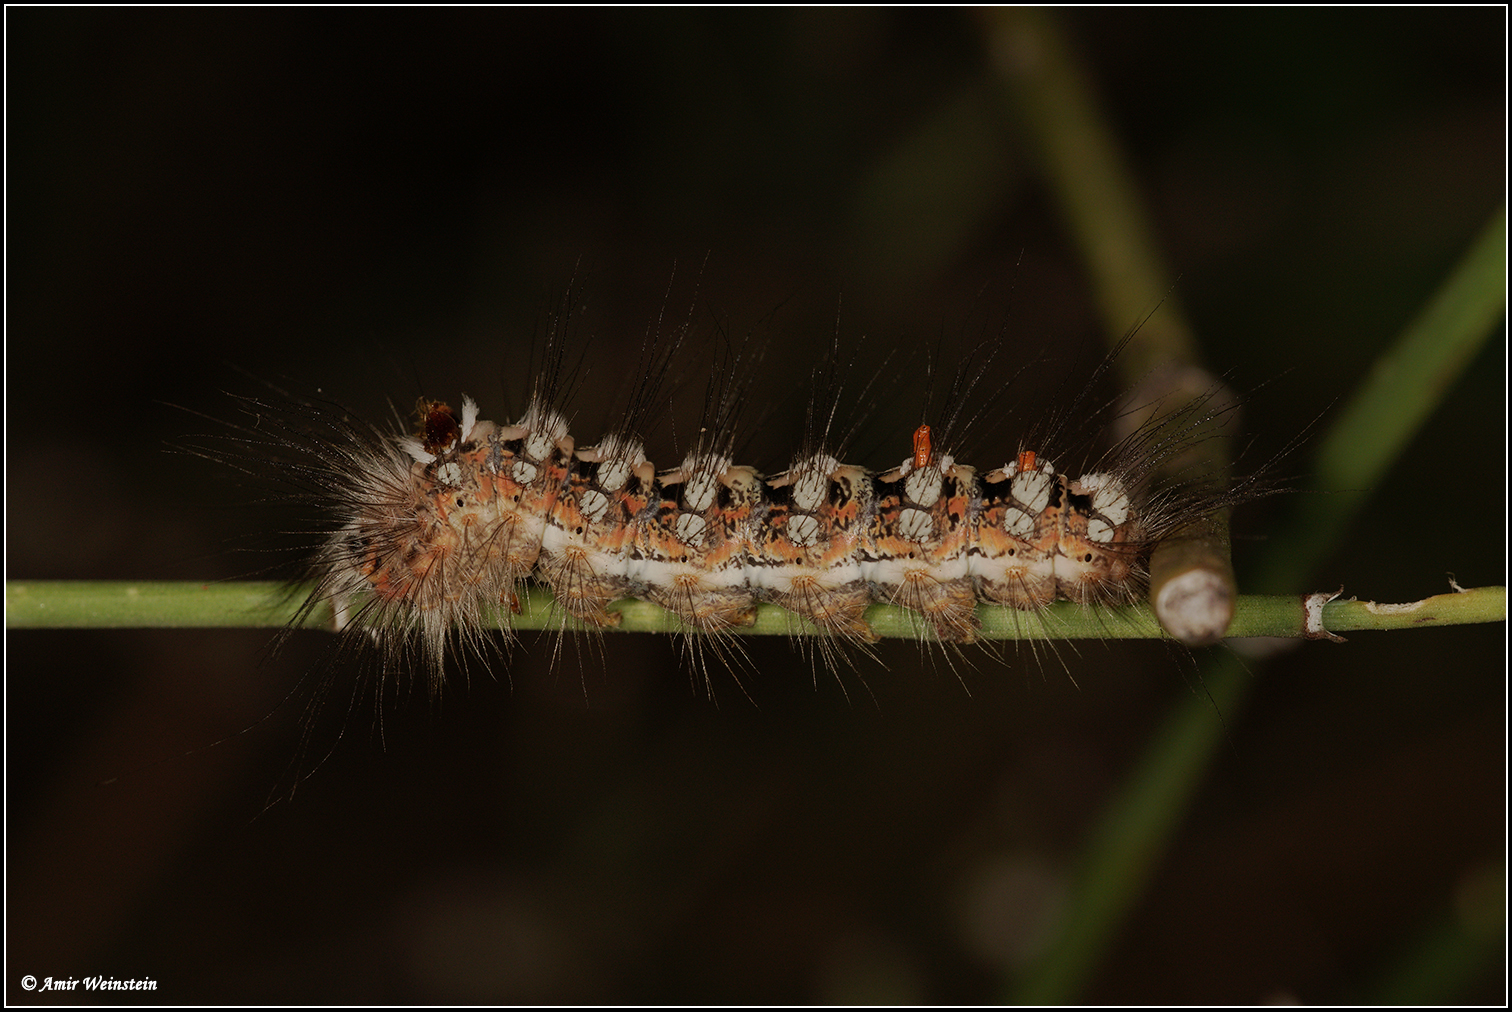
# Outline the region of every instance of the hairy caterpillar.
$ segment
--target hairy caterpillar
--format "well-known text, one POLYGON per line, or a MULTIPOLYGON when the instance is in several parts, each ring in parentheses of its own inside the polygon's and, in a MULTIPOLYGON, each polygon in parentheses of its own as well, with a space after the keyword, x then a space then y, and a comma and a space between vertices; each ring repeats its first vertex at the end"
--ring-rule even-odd
POLYGON ((721 637, 753 623, 759 603, 775 604, 808 623, 827 658, 846 645, 864 652, 879 638, 865 618, 873 604, 893 605, 917 615, 924 638, 961 646, 977 640, 977 608, 1000 607, 1027 618, 1058 599, 1086 605, 1134 604, 1147 590, 1151 551, 1178 533, 1204 529, 1217 512, 1264 490, 1254 478, 1229 489, 1190 458, 1235 409, 1214 387, 1171 410, 1161 399, 1088 407, 1089 395, 1113 358, 1106 359, 1081 397, 1033 427, 999 463, 973 468, 952 452, 974 392, 976 415, 1009 410, 1014 388, 991 341, 960 366, 944 404, 914 430, 905 458, 876 468, 847 459, 847 437, 835 437, 834 349, 829 387, 812 395, 803 447, 773 472, 735 462, 734 430, 743 394, 724 361, 716 371, 699 436, 674 467, 659 469, 648 457, 644 435, 661 406, 658 392, 669 360, 688 335, 645 348, 646 368, 620 424, 586 447, 571 434, 560 344, 569 309, 562 313, 524 411, 510 424, 486 420, 477 401, 420 400, 412 425, 385 429, 363 424, 330 406, 246 400, 259 443, 299 451, 282 471, 320 511, 321 540, 310 566, 306 615, 329 603, 336 629, 379 653, 386 668, 410 667, 438 692, 449 652, 480 653, 490 625, 507 624, 526 580, 548 587, 563 621, 602 631, 620 624, 614 601, 636 597, 662 606, 721 653, 721 637), (1085 434, 1089 417, 1122 430, 1111 449, 1093 450, 1085 434))
MULTIPOLYGON (((384 397, 407 414, 422 389, 455 405, 461 390, 506 423, 524 406, 509 403, 491 373, 505 354, 490 324, 517 325, 585 249, 610 269, 653 265, 626 288, 659 286, 667 249, 721 249, 721 273, 750 280, 730 298, 768 300, 794 271, 892 318, 898 302, 1009 263, 1026 243, 1025 310, 1034 344, 1079 331, 1093 301, 1045 189, 1032 184, 1031 143, 991 119, 958 119, 983 77, 952 23, 976 14, 903 10, 459 12, 446 29, 373 13, 373 27, 306 28, 258 12, 13 11, 12 577, 225 579, 289 556, 292 528, 222 467, 161 451, 197 428, 153 398, 229 416, 226 357, 261 375, 321 384, 365 418, 385 423, 384 397), (277 556, 227 556, 225 541, 245 530, 283 548, 277 556), (413 386, 385 369, 436 337, 413 386), (910 150, 937 153, 916 171, 881 176, 910 150)), ((50 964, 52 973, 158 974, 176 1001, 978 1002, 996 1000, 1017 964, 961 927, 985 907, 1022 924, 1046 905, 1008 903, 997 870, 1074 868, 1115 780, 1186 692, 1165 651, 1131 643, 1064 653, 1081 686, 969 650, 971 700, 907 641, 862 662, 878 706, 811 687, 780 638, 740 641, 770 674, 718 713, 689 693, 675 641, 661 636, 586 637, 565 652, 605 643, 615 662, 586 699, 575 678, 549 675, 546 643, 509 657, 513 688, 479 678, 435 713, 422 704, 387 718, 385 748, 350 740, 302 791, 310 796, 247 825, 289 757, 290 743, 267 728, 108 790, 67 790, 242 727, 271 707, 334 637, 297 634, 276 666, 257 664, 266 632, 44 633, 8 636, 12 1001, 27 1002, 16 979, 50 964)), ((1244 431, 1282 438, 1349 390, 1504 192, 1505 104, 1502 14, 1493 7, 1372 12, 1085 9, 1063 13, 1126 145, 1216 368, 1268 377, 1299 362, 1291 397, 1257 398, 1244 431)), ((1399 945, 1444 910, 1469 863, 1505 851, 1505 629, 1352 638, 1348 647, 1301 649, 1265 674, 1083 1002, 1314 1002, 1381 997, 1376 972, 1405 965, 1399 945)), ((1337 555, 1316 577, 1289 590, 1334 588, 1408 601, 1452 571, 1504 583, 1505 342, 1493 342, 1337 555), (1455 476, 1456 492, 1431 494, 1425 476, 1455 476)), ((923 418, 897 406, 897 430, 842 457, 884 469, 923 418)), ((968 462, 1000 466, 1034 411, 1012 417, 968 462)), ((799 440, 774 433, 734 459, 779 470, 799 440)), ((696 409, 648 441, 660 466, 676 465, 696 409)), ((1505 1000, 1499 965, 1470 994, 1432 993, 1428 1001, 1505 1000)), ((608 431, 574 395, 571 433, 608 431)), ((934 306, 911 307, 909 336, 928 333, 934 306)))

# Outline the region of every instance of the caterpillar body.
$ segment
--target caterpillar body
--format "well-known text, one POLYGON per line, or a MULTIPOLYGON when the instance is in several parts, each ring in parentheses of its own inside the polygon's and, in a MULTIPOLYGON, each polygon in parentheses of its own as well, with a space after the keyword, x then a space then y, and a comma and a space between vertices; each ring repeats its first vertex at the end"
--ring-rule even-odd
POLYGON ((976 641, 978 605, 1031 613, 1059 599, 1086 605, 1132 603, 1145 592, 1153 547, 1252 493, 1255 485, 1222 490, 1203 480, 1158 480, 1234 409, 1211 391, 1174 412, 1155 412, 1084 471, 1063 471, 1047 452, 1055 427, 996 466, 976 469, 944 450, 927 423, 915 430, 911 452, 888 470, 845 462, 820 432, 775 474, 734 462, 723 422, 668 471, 656 468, 636 430, 653 398, 642 395, 625 426, 588 446, 578 446, 565 416, 539 387, 516 422, 486 421, 476 401, 422 401, 412 430, 392 433, 315 413, 325 430, 296 474, 330 517, 329 533, 315 555, 307 612, 330 601, 337 629, 361 631, 396 656, 414 654, 437 690, 450 645, 478 648, 488 617, 517 610, 520 585, 533 579, 551 590, 562 615, 590 629, 610 629, 621 622, 612 602, 625 598, 647 599, 677 615, 692 634, 716 637, 753 623, 759 603, 773 603, 808 621, 824 642, 865 648, 879 638, 865 618, 872 604, 896 605, 918 615, 924 636, 955 645, 976 641))

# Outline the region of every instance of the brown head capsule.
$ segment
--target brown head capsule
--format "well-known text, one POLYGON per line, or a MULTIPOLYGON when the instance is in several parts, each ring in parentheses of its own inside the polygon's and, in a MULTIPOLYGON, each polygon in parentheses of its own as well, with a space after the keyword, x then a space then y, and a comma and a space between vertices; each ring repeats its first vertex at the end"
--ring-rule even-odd
POLYGON ((461 429, 454 412, 448 404, 439 401, 433 402, 422 398, 417 404, 417 413, 419 421, 417 436, 425 452, 434 454, 439 453, 457 442, 461 436, 461 429))

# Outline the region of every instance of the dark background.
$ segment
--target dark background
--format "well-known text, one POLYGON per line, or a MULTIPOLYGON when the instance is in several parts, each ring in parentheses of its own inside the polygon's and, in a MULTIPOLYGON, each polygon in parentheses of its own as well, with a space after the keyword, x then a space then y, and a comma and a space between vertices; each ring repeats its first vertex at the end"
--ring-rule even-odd
MULTIPOLYGON (((275 536, 283 521, 227 468, 164 450, 234 412, 221 391, 260 392, 257 377, 325 391, 370 417, 466 389, 496 418, 519 393, 541 319, 571 285, 590 369, 575 400, 574 432, 597 435, 649 320, 695 313, 701 335, 758 329, 770 350, 749 397, 773 410, 744 447, 751 464, 779 468, 800 428, 804 377, 837 324, 871 356, 1005 327, 1018 364, 1042 355, 1054 375, 1098 334, 1086 278, 1013 121, 994 102, 978 24, 960 11, 193 11, 8 9, 8 578, 229 579, 265 564, 231 548, 275 536)), ((615 636, 608 664, 533 642, 442 700, 374 711, 332 700, 303 769, 331 756, 291 799, 262 810, 297 750, 304 675, 327 645, 312 632, 268 662, 263 632, 100 632, 7 634, 8 999, 22 975, 155 977, 160 1001, 986 1001, 1034 949, 1091 823, 1170 707, 1195 690, 1191 665, 1152 644, 1081 645, 1054 658, 972 656, 955 669, 902 643, 834 678, 779 642, 749 644, 753 671, 696 692, 674 641, 615 636)), ((1064 15, 1133 164, 1210 363, 1253 396, 1246 420, 1261 453, 1283 445, 1352 388, 1485 224, 1504 189, 1503 11, 1074 12, 1064 15)), ((1361 1001, 1499 865, 1504 846, 1503 628, 1353 635, 1347 645, 1311 644, 1265 667, 1246 711, 1224 716, 1227 744, 1157 876, 1085 996, 1100 1001, 1361 1001)), ((1468 373, 1310 585, 1392 602, 1505 581, 1504 345, 1498 338, 1468 373)), ((875 445, 896 447, 918 411, 913 365, 868 423, 875 445)), ((652 442, 660 462, 696 420, 706 349, 694 342, 683 369, 693 408, 652 442)), ((1500 966, 1487 966, 1470 991, 1438 997, 1502 1001, 1500 966)), ((1013 420, 980 438, 982 463, 1013 444, 1013 420)), ((1260 552, 1273 501, 1251 511, 1249 551, 1260 552)), ((1283 468, 1309 490, 1305 448, 1283 468)))

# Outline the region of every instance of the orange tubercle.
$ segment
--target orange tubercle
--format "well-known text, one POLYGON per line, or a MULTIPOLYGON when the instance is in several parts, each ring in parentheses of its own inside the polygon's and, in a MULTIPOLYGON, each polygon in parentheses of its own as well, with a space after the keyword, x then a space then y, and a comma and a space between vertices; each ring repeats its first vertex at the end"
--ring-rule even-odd
POLYGON ((927 424, 919 427, 913 435, 913 464, 915 468, 924 468, 930 465, 932 454, 931 429, 927 424))

